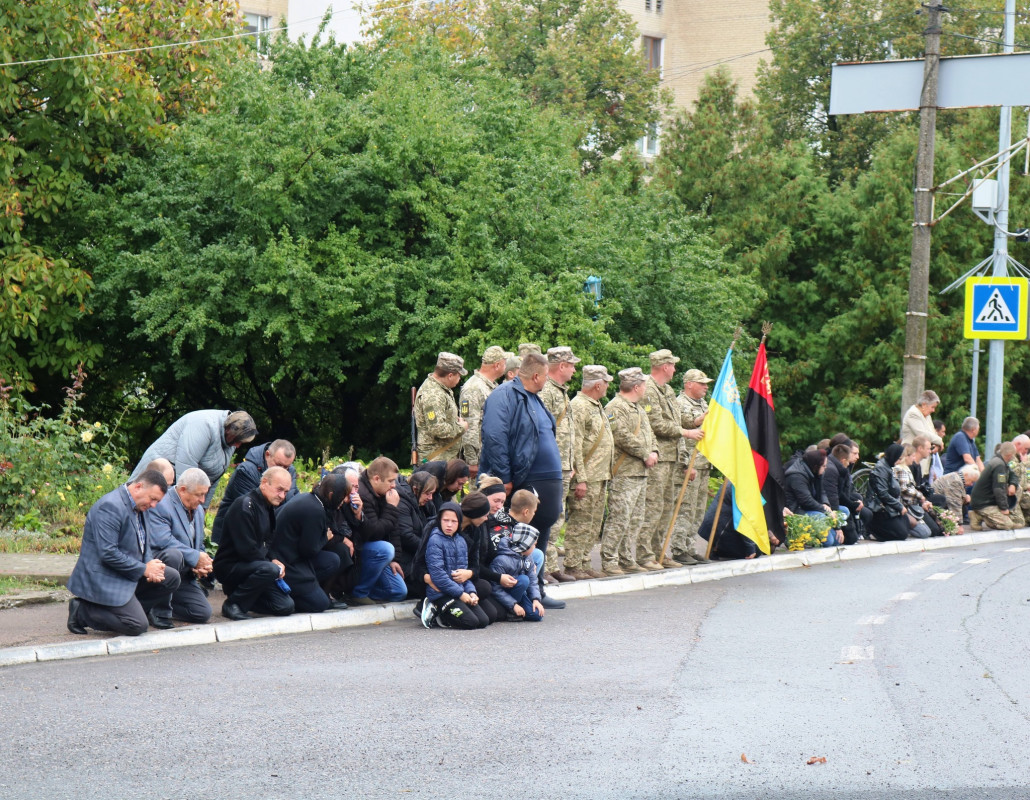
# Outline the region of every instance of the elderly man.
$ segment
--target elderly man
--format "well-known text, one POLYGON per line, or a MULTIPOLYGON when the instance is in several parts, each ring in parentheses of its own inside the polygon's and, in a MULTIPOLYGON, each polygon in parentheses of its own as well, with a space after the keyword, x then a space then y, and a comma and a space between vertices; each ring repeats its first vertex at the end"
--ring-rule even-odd
MULTIPOLYGON (((697 452, 693 462, 694 476, 689 482, 684 494, 680 512, 676 520, 671 543, 671 553, 674 560, 687 566, 708 561, 698 543, 698 532, 708 504, 708 487, 711 465, 706 457, 697 452)), ((703 433, 700 429, 707 414, 708 406, 705 397, 711 380, 701 369, 688 369, 684 375, 682 392, 676 398, 682 427, 693 435, 682 437, 678 457, 683 470, 677 471, 674 489, 677 493, 682 488, 682 481, 689 477, 685 471, 703 433)))
MULTIPOLYGON (((911 444, 914 438, 919 435, 924 435, 930 441, 932 452, 940 452, 943 448, 943 441, 937 434, 933 426, 932 415, 940 401, 936 393, 928 389, 917 399, 916 403, 907 410, 902 420, 900 435, 902 444, 911 444)), ((930 458, 919 464, 923 474, 928 476, 930 465, 930 458)))
POLYGON ((457 458, 461 451, 463 435, 468 428, 468 423, 460 417, 453 390, 468 372, 461 357, 447 352, 439 352, 434 372, 429 374, 417 392, 414 409, 417 432, 417 458, 419 463, 457 458))
POLYGON ((264 472, 257 488, 235 500, 226 515, 222 540, 214 558, 214 573, 223 586, 226 596, 221 615, 232 620, 250 619, 250 611, 278 616, 293 614, 295 603, 279 583, 285 576, 285 565, 270 556, 269 549, 273 539, 275 517, 273 512, 284 500, 292 484, 290 473, 282 467, 269 467, 264 472))
MULTIPOLYGON (((933 482, 932 487, 934 492, 944 497, 947 507, 960 523, 964 517, 963 507, 970 502, 969 492, 981 474, 975 465, 966 464, 957 472, 943 475, 933 482)), ((957 532, 962 533, 961 525, 957 532)))
MULTIPOLYGON (((548 361, 542 354, 529 352, 523 358, 518 377, 501 385, 490 395, 485 404, 482 427, 482 447, 480 455, 480 473, 496 476, 504 482, 508 496, 518 489, 534 489, 540 500, 531 524, 541 532, 536 546, 545 553, 551 530, 561 511, 562 474, 561 459, 555 434, 555 420, 540 400, 539 394, 547 382, 548 361)), ((542 603, 546 609, 564 608, 565 603, 543 594, 542 603)))
POLYGON ((515 379, 521 366, 522 358, 513 353, 508 353, 505 362, 504 382, 509 382, 515 379))
POLYGON ((221 541, 223 527, 226 513, 236 499, 258 488, 262 475, 267 468, 277 466, 286 469, 290 474, 292 483, 285 499, 284 503, 297 494, 296 471, 293 466, 296 456, 296 449, 292 443, 284 439, 278 439, 271 442, 250 448, 243 461, 232 473, 218 506, 212 528, 212 541, 218 545, 221 541))
POLYGON ((1023 433, 1013 439, 1012 443, 1015 449, 1015 457, 1009 461, 1010 481, 1008 493, 1014 500, 1010 503, 1013 520, 1017 528, 1026 526, 1026 510, 1027 500, 1026 496, 1027 480, 1027 454, 1030 450, 1030 437, 1023 433))
POLYGON ((644 529, 648 472, 659 461, 658 444, 651 429, 647 414, 641 404, 646 392, 646 377, 639 367, 619 371, 619 393, 604 407, 611 425, 615 449, 608 503, 609 517, 605 524, 601 549, 602 569, 605 575, 620 575, 629 572, 646 572, 647 568, 638 564, 635 552, 639 535, 644 529))
MULTIPOLYGON (((548 366, 548 380, 538 396, 555 419, 556 437, 561 458, 562 476, 561 512, 554 524, 555 530, 561 530, 565 517, 564 509, 573 473, 573 461, 574 427, 571 411, 571 401, 566 387, 576 371, 576 365, 582 360, 574 355, 570 346, 551 347, 547 352, 548 366)), ((561 571, 558 564, 558 554, 553 542, 549 541, 545 553, 546 560, 544 570, 553 580, 560 582, 573 581, 573 577, 561 571)))
POLYGON ((69 579, 68 588, 74 596, 69 605, 67 627, 73 634, 86 634, 86 627, 134 637, 147 631, 149 613, 154 607, 165 604, 180 584, 180 575, 154 556, 151 549, 146 512, 160 502, 168 488, 163 476, 157 471, 144 471, 136 478, 101 497, 89 511, 85 523, 80 556, 69 579))
POLYGON ((1005 442, 1000 445, 997 454, 990 459, 974 485, 970 495, 970 510, 969 514, 970 526, 974 531, 981 531, 983 527, 1001 530, 1010 530, 1017 527, 1010 510, 1010 498, 1009 489, 1012 479, 1008 464, 1016 455, 1016 447, 1010 442, 1005 442))
POLYGON ((603 574, 592 569, 590 555, 600 536, 606 497, 606 486, 611 477, 611 468, 614 457, 614 442, 609 419, 601 403, 613 378, 602 365, 588 365, 583 367, 582 389, 571 402, 571 413, 575 429, 573 439, 573 457, 574 479, 573 490, 568 499, 568 514, 566 519, 564 568, 566 573, 577 579, 600 578, 603 574))
POLYGON ((163 457, 173 463, 175 475, 180 475, 191 467, 198 467, 208 475, 211 485, 204 503, 205 509, 212 498, 215 486, 228 467, 237 448, 253 440, 257 433, 256 424, 250 415, 242 411, 202 410, 188 413, 177 420, 146 450, 133 473, 134 480, 152 460, 163 457))
POLYGON ((204 548, 204 510, 202 503, 210 487, 210 479, 200 468, 189 468, 181 475, 177 483, 150 512, 151 547, 166 567, 176 571, 180 576, 180 584, 167 602, 153 609, 149 616, 152 626, 159 628, 171 628, 173 617, 191 623, 207 623, 213 612, 197 579, 208 576, 213 566, 213 561, 204 548))
POLYGON ((658 445, 659 460, 647 475, 646 506, 643 531, 637 543, 637 563, 649 570, 680 567, 682 563, 666 555, 662 551, 676 501, 676 473, 682 471, 677 465, 680 443, 686 437, 697 440, 703 433, 699 430, 687 430, 681 423, 681 416, 674 391, 668 385, 680 360, 667 349, 660 349, 649 354, 651 370, 645 382, 644 410, 648 416, 651 428, 658 445))
POLYGON ((478 471, 481 431, 482 410, 487 397, 497 386, 500 379, 504 376, 508 354, 499 346, 489 346, 483 353, 480 367, 463 385, 460 394, 460 416, 469 424, 462 440, 462 458, 469 465, 470 477, 474 479, 478 471))
POLYGON ((980 429, 980 423, 976 417, 966 417, 963 422, 960 431, 953 435, 949 443, 943 459, 943 467, 945 474, 958 471, 963 465, 968 464, 975 466, 981 473, 985 468, 975 441, 980 429))

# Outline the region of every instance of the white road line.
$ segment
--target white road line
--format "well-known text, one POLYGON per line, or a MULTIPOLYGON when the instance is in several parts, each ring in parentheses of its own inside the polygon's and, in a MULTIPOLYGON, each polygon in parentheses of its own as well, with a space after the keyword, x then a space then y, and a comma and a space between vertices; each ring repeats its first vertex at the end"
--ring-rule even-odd
POLYGON ((1030 550, 1030 548, 1026 547, 1017 547, 1011 548, 1006 550, 1005 552, 1009 552, 1016 553, 1022 552, 1030 550))
POLYGON ((855 623, 859 625, 882 625, 886 623, 890 615, 869 615, 861 618, 855 623))
POLYGON ((874 648, 871 646, 844 646, 841 651, 841 661, 873 660, 874 656, 874 648))
POLYGON ((929 580, 942 581, 947 580, 954 576, 955 573, 935 573, 924 579, 929 580))
POLYGON ((905 592, 898 595, 893 599, 896 601, 906 601, 911 600, 917 597, 919 593, 917 592, 905 592))
POLYGON ((973 558, 962 563, 973 565, 977 564, 986 563, 991 560, 987 558, 973 558))

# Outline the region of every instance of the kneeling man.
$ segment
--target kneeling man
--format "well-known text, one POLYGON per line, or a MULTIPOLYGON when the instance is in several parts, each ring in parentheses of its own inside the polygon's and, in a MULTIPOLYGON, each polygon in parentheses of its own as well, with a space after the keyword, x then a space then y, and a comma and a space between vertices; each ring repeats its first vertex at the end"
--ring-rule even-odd
MULTIPOLYGON (((1006 530, 1014 529, 1016 525, 1010 510, 1010 495, 1008 490, 1012 479, 1008 464, 1016 455, 1016 447, 1010 442, 1005 442, 1000 445, 997 453, 987 462, 983 471, 970 492, 970 526, 975 532, 984 528, 1006 530)), ((1016 503, 1013 495, 1011 506, 1016 503)))

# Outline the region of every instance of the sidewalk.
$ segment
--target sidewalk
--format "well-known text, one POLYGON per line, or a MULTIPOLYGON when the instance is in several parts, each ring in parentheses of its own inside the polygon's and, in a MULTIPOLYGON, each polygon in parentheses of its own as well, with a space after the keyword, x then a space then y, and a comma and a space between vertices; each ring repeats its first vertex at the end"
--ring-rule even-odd
MULTIPOLYGON (((152 631, 135 638, 95 633, 79 637, 66 630, 67 603, 61 602, 12 608, 0 612, 0 666, 157 650, 169 648, 385 623, 399 620, 418 625, 411 612, 413 600, 317 614, 259 618, 232 623, 217 614, 225 597, 216 591, 208 598, 216 612, 208 625, 182 625, 167 631, 152 631)), ((862 542, 851 546, 781 553, 752 560, 735 560, 627 576, 579 581, 548 587, 548 595, 567 600, 703 582, 758 573, 798 568, 857 559, 1030 538, 1030 527, 1012 531, 988 531, 957 536, 895 542, 862 542)), ((70 573, 75 557, 36 555, 27 556, 0 554, 0 575, 49 574, 53 580, 70 573), (37 570, 33 572, 11 572, 15 569, 37 570)))

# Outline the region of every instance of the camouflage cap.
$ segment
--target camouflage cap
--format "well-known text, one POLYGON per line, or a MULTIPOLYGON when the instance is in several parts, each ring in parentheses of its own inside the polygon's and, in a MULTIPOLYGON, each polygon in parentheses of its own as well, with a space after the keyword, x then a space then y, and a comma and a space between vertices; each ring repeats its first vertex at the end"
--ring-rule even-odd
POLYGON ((494 364, 500 361, 505 360, 508 354, 501 347, 494 345, 496 346, 487 347, 482 356, 482 364, 494 364))
POLYGON ((565 363, 577 364, 582 360, 573 354, 571 347, 565 346, 551 347, 547 352, 547 359, 550 364, 565 363))
POLYGON ((627 384, 636 384, 646 382, 646 377, 640 367, 631 367, 618 372, 620 383, 627 384))
POLYGON ((520 358, 524 358, 529 353, 542 353, 541 347, 534 343, 523 343, 518 346, 517 354, 520 358))
POLYGON ((457 373, 461 375, 467 375, 468 371, 464 367, 464 362, 462 358, 455 354, 447 352, 439 352, 436 369, 448 373, 457 373))
POLYGON ((684 376, 683 382, 711 383, 712 379, 708 378, 704 372, 698 369, 688 369, 684 376))
POLYGON ((614 379, 603 365, 585 365, 582 369, 582 383, 587 383, 599 381, 611 382, 614 379))
POLYGON ((661 349, 648 354, 652 368, 666 364, 675 364, 679 363, 680 359, 672 354, 670 350, 666 349, 661 349))

